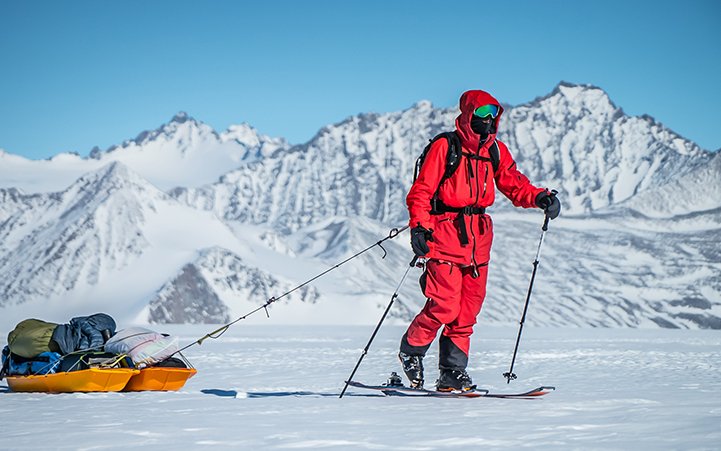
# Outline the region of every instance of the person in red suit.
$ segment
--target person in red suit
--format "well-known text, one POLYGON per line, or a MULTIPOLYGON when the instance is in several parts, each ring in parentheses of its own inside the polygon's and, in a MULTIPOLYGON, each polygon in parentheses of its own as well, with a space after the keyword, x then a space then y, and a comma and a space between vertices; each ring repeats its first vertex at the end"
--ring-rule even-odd
POLYGON ((444 177, 449 153, 449 139, 437 139, 431 144, 406 199, 410 217, 411 243, 415 255, 426 259, 424 272, 421 278, 421 288, 428 301, 411 323, 401 341, 399 358, 412 387, 421 388, 424 382, 423 358, 439 330, 443 326, 439 342, 439 377, 436 388, 441 391, 468 390, 475 388, 467 372, 470 338, 486 294, 486 286, 493 232, 492 220, 485 210, 494 203, 496 187, 516 206, 526 208, 541 207, 552 220, 560 214, 560 202, 552 191, 534 186, 518 169, 506 145, 495 137, 504 109, 493 96, 482 90, 471 90, 462 94, 455 133, 463 149, 455 171, 448 177, 444 177), (498 162, 494 171, 492 152, 498 162))

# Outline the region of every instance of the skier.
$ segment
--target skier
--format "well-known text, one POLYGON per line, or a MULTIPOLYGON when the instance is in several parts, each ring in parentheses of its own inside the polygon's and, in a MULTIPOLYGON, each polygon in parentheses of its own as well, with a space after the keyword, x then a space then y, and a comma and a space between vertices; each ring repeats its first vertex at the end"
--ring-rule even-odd
POLYGON ((401 340, 399 356, 405 374, 414 388, 423 388, 423 358, 440 328, 444 326, 439 342, 439 376, 436 389, 440 391, 471 390, 475 388, 467 371, 470 338, 485 297, 488 268, 493 235, 492 222, 485 209, 494 203, 496 187, 517 206, 525 208, 541 207, 552 220, 560 214, 561 205, 556 196, 547 189, 535 187, 518 169, 506 145, 495 138, 503 109, 494 97, 480 89, 464 92, 460 100, 460 113, 456 119, 456 134, 460 140, 462 154, 452 175, 444 177, 449 158, 449 139, 436 139, 425 154, 418 176, 407 195, 411 232, 411 245, 415 255, 426 258, 425 270, 421 278, 421 288, 428 301, 411 323, 401 340))

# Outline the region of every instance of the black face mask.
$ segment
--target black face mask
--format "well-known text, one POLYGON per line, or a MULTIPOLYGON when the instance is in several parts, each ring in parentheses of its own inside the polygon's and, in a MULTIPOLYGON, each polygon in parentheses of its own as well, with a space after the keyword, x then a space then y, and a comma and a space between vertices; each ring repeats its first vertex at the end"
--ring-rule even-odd
POLYGON ((489 120, 488 122, 484 122, 484 118, 473 115, 471 121, 471 128, 473 132, 479 134, 483 138, 487 137, 487 136, 495 131, 494 129, 495 121, 494 119, 489 120))

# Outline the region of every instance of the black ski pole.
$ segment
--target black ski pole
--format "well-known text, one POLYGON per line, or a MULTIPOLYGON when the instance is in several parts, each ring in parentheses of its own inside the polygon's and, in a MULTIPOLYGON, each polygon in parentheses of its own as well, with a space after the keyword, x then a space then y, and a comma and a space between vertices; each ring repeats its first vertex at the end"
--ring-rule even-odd
POLYGON ((409 266, 406 270, 397 288, 391 297, 390 301, 362 353, 353 370, 348 378, 342 391, 339 396, 339 399, 343 397, 348 387, 360 365, 363 359, 367 353, 380 328, 391 308, 395 300, 398 296, 398 293, 402 286, 411 268, 414 267, 419 257, 414 257, 409 266))
POLYGON ((548 229, 549 217, 546 213, 542 229, 542 231, 535 259, 533 263, 533 270, 525 302, 523 313, 520 321, 520 325, 513 355, 509 371, 502 374, 507 379, 507 383, 517 378, 516 374, 513 373, 513 370, 523 328, 525 321, 529 303, 535 278, 540 259, 541 248, 544 240, 545 233, 548 229))

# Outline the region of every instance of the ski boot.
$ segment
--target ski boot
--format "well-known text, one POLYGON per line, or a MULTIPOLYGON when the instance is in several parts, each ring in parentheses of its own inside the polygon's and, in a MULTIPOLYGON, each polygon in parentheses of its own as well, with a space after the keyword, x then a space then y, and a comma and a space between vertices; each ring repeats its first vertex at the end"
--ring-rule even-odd
POLYGON ((422 389, 424 384, 423 365, 422 361, 424 356, 410 355, 400 352, 399 354, 399 358, 402 364, 403 370, 409 380, 411 388, 422 389))
POLYGON ((441 368, 439 378, 436 384, 437 391, 447 392, 456 391, 466 392, 474 390, 477 386, 472 383, 472 379, 464 369, 447 369, 441 368))

